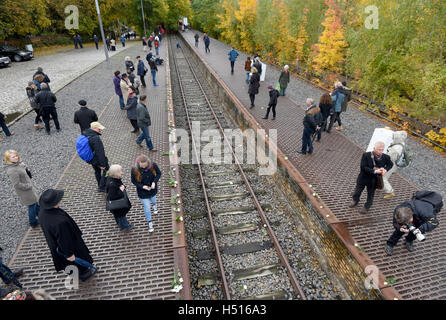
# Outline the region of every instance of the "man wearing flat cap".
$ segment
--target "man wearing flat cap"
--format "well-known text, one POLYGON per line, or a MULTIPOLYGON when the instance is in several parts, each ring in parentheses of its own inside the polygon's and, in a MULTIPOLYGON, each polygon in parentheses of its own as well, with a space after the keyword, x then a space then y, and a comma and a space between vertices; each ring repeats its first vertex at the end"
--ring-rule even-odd
POLYGON ((48 189, 42 193, 39 200, 39 204, 41 208, 39 215, 39 221, 43 232, 50 250, 56 271, 64 270, 69 265, 76 265, 79 271, 79 276, 80 280, 85 281, 91 277, 97 270, 93 268, 88 268, 81 265, 75 264, 75 258, 82 259, 92 264, 93 260, 87 247, 82 238, 82 233, 74 220, 63 210, 59 206, 64 194, 63 190, 48 189))
POLYGON ((80 107, 80 109, 75 112, 74 117, 74 123, 75 123, 79 124, 81 132, 81 133, 85 130, 90 128, 90 124, 93 122, 98 121, 98 118, 96 113, 92 110, 87 107, 87 102, 84 100, 80 100, 78 103, 80 107))
POLYGON ((91 164, 95 172, 95 176, 98 184, 98 192, 105 192, 106 174, 109 169, 108 159, 105 154, 104 146, 100 138, 102 132, 105 128, 101 123, 97 122, 93 122, 90 124, 90 128, 83 131, 83 135, 88 138, 89 145, 93 154, 93 158, 87 163, 91 164))

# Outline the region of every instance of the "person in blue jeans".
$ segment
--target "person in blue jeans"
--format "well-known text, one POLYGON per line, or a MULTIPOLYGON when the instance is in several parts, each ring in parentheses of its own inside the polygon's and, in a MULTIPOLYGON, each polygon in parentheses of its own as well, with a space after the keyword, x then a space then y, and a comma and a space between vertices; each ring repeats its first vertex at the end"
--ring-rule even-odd
POLYGON ((40 209, 37 192, 32 183, 31 178, 31 173, 26 167, 24 163, 20 161, 20 157, 17 151, 13 150, 7 150, 4 155, 4 161, 6 165, 6 171, 19 199, 28 209, 29 223, 31 227, 35 227, 39 224, 38 217, 40 209))
POLYGON ((138 138, 137 137, 136 143, 141 147, 142 140, 146 140, 146 144, 150 151, 158 151, 154 147, 151 140, 149 133, 149 127, 151 124, 151 118, 146 106, 147 97, 146 95, 142 95, 136 109, 137 124, 139 128, 140 128, 142 132, 138 138))
POLYGON ((122 109, 125 107, 124 100, 122 92, 120 85, 121 79, 120 75, 120 71, 115 71, 113 80, 116 96, 117 94, 119 98, 120 108, 122 109))
MULTIPOLYGON (((0 111, 0 126, 1 126, 3 131, 7 137, 14 135, 14 132, 10 132, 6 124, 6 122, 7 116, 3 114, 0 111)), ((0 138, 0 142, 4 141, 4 139, 0 138)))
POLYGON ((158 189, 158 182, 162 174, 157 164, 153 162, 145 155, 141 154, 136 160, 136 167, 133 167, 131 171, 131 181, 136 187, 138 196, 141 200, 144 207, 144 211, 149 227, 149 232, 153 232, 154 230, 151 213, 151 205, 153 208, 153 213, 158 214, 156 196, 158 189))
POLYGON ((158 84, 156 82, 156 74, 158 70, 157 67, 156 63, 156 59, 155 56, 152 56, 149 61, 149 65, 151 70, 153 83, 154 86, 158 86, 158 84))
POLYGON ((302 146, 301 150, 296 152, 302 154, 306 154, 308 148, 308 154, 312 154, 313 152, 312 136, 319 128, 316 123, 314 115, 317 109, 313 107, 314 101, 311 97, 306 100, 307 109, 303 120, 304 130, 303 128, 302 142, 302 146))
POLYGON ((234 65, 237 58, 239 54, 235 49, 236 48, 232 47, 231 51, 228 52, 229 59, 231 68, 231 74, 235 73, 234 72, 234 65))

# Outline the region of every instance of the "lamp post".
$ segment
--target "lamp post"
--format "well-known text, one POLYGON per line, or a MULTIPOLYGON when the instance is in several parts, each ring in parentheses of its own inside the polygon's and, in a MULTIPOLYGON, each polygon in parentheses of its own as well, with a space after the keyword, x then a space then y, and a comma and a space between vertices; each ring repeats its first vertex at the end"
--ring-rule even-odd
POLYGON ((143 2, 144 1, 140 0, 141 2, 142 17, 144 29, 144 35, 146 38, 146 29, 145 22, 144 13, 143 6, 143 2))
POLYGON ((106 44, 105 36, 104 33, 102 23, 99 6, 98 1, 99 0, 95 0, 96 7, 98 16, 99 23, 101 34, 102 39, 104 47, 104 50, 108 67, 110 69, 111 69, 110 58, 109 60, 108 50, 106 44))

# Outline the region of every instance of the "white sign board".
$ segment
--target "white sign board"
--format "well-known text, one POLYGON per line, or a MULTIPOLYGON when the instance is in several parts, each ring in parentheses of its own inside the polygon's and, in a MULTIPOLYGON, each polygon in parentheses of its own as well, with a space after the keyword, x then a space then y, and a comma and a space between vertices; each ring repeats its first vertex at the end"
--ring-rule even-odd
POLYGON ((366 152, 370 152, 373 151, 374 146, 376 142, 381 141, 385 144, 384 153, 387 153, 387 150, 390 145, 393 141, 393 131, 385 128, 376 128, 369 143, 368 147, 366 151, 366 152))
POLYGON ((188 19, 189 18, 185 17, 183 19, 183 23, 186 27, 188 24, 188 19))
POLYGON ((265 81, 266 73, 266 67, 267 65, 259 61, 261 63, 262 67, 262 72, 260 76, 260 81, 265 81))

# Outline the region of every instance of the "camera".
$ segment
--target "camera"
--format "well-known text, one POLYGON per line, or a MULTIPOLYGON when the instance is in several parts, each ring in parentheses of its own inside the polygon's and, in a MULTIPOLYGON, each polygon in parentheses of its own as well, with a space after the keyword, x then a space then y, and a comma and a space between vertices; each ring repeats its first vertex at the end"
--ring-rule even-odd
POLYGON ((413 225, 411 224, 407 224, 406 227, 406 229, 410 230, 416 237, 418 240, 419 241, 421 242, 425 240, 425 236, 422 234, 420 230, 413 225))

